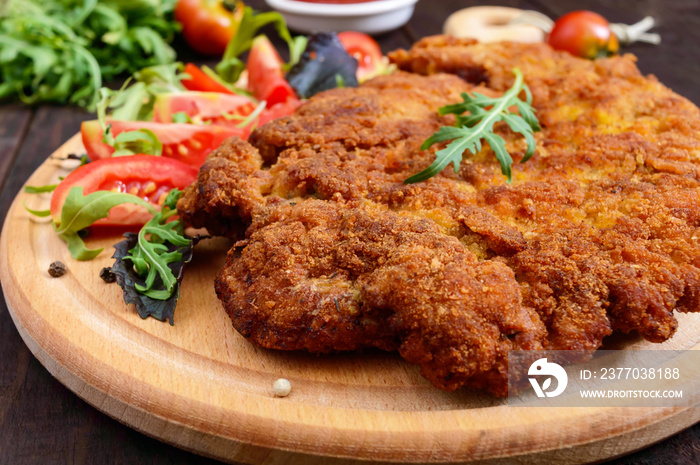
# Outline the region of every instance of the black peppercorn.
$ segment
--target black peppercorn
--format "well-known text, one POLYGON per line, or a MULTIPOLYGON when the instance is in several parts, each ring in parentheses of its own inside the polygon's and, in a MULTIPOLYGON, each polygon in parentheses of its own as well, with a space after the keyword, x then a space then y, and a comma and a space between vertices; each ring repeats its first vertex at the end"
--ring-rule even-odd
POLYGON ((111 271, 111 267, 104 267, 100 272, 99 276, 104 282, 109 283, 114 283, 116 280, 116 275, 111 271))
POLYGON ((50 264, 48 271, 49 275, 55 278, 56 278, 60 277, 64 275, 66 271, 66 266, 60 261, 55 261, 50 264))

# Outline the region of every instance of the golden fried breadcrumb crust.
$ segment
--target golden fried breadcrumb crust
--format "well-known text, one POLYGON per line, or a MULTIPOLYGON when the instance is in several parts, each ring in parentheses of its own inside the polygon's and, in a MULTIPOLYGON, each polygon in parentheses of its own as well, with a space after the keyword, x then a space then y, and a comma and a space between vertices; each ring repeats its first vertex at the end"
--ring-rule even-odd
POLYGON ((436 386, 449 391, 467 385, 505 396, 508 349, 597 349, 612 331, 637 332, 649 341, 660 342, 672 336, 678 324, 672 312, 698 311, 700 300, 700 110, 650 77, 641 76, 631 56, 589 61, 551 50, 544 44, 484 43, 438 36, 421 40, 410 51, 398 50, 389 56, 403 72, 378 77, 355 89, 337 89, 314 96, 292 116, 278 119, 254 131, 248 143, 232 138, 211 155, 177 207, 186 222, 238 240, 216 282, 217 292, 238 331, 260 346, 325 353, 367 347, 396 350, 436 386), (494 126, 514 160, 512 185, 507 183, 487 143, 478 155, 466 155, 456 174, 451 166, 425 182, 406 186, 404 179, 431 165, 439 146, 421 152, 420 144, 441 126, 454 121, 437 113, 439 106, 460 101, 465 90, 497 95, 512 86, 515 66, 521 70, 533 95, 533 105, 544 130, 536 134, 537 150, 530 162, 519 164, 526 147, 524 139, 502 124, 494 126))

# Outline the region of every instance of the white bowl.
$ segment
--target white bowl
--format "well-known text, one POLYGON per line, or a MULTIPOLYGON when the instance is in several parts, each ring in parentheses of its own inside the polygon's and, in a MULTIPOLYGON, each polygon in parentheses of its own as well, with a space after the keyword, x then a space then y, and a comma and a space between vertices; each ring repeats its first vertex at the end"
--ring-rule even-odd
POLYGON ((290 28, 301 32, 310 33, 322 31, 357 31, 372 34, 377 34, 390 31, 406 24, 413 14, 415 3, 419 0, 381 0, 364 3, 348 4, 332 4, 312 3, 290 0, 266 0, 268 5, 282 14, 290 28))

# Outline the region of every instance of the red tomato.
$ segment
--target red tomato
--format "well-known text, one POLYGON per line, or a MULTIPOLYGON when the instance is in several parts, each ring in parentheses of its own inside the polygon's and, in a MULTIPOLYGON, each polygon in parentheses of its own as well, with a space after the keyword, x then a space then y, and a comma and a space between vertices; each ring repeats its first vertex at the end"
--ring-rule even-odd
MULTIPOLYGON (((249 130, 245 128, 225 127, 211 124, 206 125, 148 122, 140 121, 111 121, 113 136, 125 131, 134 131, 140 129, 148 129, 154 132, 163 145, 162 155, 169 158, 173 158, 195 167, 201 166, 208 154, 217 147, 228 137, 237 136, 246 139, 249 134, 249 130)), ((101 126, 97 120, 83 122, 81 126, 81 135, 88 156, 92 161, 111 157, 114 148, 103 142, 103 134, 101 126)))
POLYGON ((192 78, 182 80, 182 83, 185 88, 191 91, 216 92, 227 94, 235 94, 234 92, 205 73, 195 65, 189 62, 185 67, 185 72, 192 78))
MULTIPOLYGON (((61 217, 61 210, 71 187, 82 186, 84 196, 99 190, 107 190, 130 193, 140 197, 157 207, 163 203, 168 192, 174 188, 184 189, 197 178, 198 169, 175 160, 147 155, 135 155, 98 160, 79 167, 67 176, 57 187, 52 194, 50 210, 54 221, 59 224, 61 217)), ((133 226, 145 224, 152 216, 144 207, 124 203, 111 209, 108 217, 97 221, 94 225, 113 226, 133 226)))
POLYGON ((279 103, 265 109, 261 114, 255 126, 261 126, 275 119, 286 116, 292 115, 302 103, 298 98, 294 97, 295 98, 289 98, 287 101, 279 103))
POLYGON ((244 10, 242 3, 237 3, 233 12, 224 6, 225 2, 221 0, 178 0, 175 10, 175 17, 182 25, 182 31, 186 41, 193 49, 201 53, 212 55, 222 55, 228 43, 238 30, 244 10))
POLYGON ((191 118, 222 125, 237 125, 241 121, 229 119, 221 115, 233 115, 244 117, 251 114, 258 105, 248 97, 240 95, 231 95, 212 92, 182 92, 176 93, 156 94, 153 112, 153 121, 167 123, 172 122, 174 114, 183 112, 191 118))
POLYGON ((358 61, 357 78, 361 82, 378 74, 384 66, 383 55, 378 44, 373 38, 366 34, 352 31, 338 33, 338 38, 348 53, 358 61))
POLYGON ((294 90, 284 78, 283 63, 279 55, 266 36, 262 35, 255 38, 247 60, 248 80, 248 90, 252 92, 255 98, 259 100, 265 100, 268 107, 281 102, 285 102, 288 99, 296 96, 294 90))
POLYGON ((555 49, 566 51, 576 56, 591 59, 614 55, 619 51, 619 43, 617 38, 611 30, 608 21, 598 14, 590 11, 573 11, 559 18, 554 24, 548 36, 547 43, 555 49))
MULTIPOLYGON (((154 121, 162 122, 171 121, 176 113, 183 112, 193 119, 212 123, 218 126, 228 126, 236 128, 242 132, 246 132, 239 127, 243 119, 254 111, 257 106, 252 100, 247 97, 237 95, 233 96, 216 93, 198 92, 188 92, 184 93, 159 94, 155 97, 154 112, 154 121), (233 118, 221 115, 238 115, 233 118)), ((278 103, 264 109, 256 120, 252 121, 245 129, 249 130, 253 127, 257 127, 275 119, 293 114, 302 103, 298 98, 292 97, 283 102, 278 103)), ((239 136, 245 139, 244 135, 239 136)))

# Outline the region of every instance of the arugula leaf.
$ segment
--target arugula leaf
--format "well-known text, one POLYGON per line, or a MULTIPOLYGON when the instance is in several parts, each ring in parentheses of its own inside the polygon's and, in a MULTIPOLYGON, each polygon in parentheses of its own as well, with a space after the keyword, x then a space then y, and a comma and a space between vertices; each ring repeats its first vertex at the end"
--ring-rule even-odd
POLYGON ((53 223, 54 230, 62 240, 66 242, 72 257, 77 260, 90 260, 99 254, 104 249, 88 249, 78 232, 90 226, 99 219, 106 218, 113 207, 124 203, 130 203, 142 206, 155 215, 157 211, 151 204, 137 196, 129 194, 109 191, 97 191, 84 196, 82 186, 76 186, 71 188, 62 207, 60 221, 53 223))
POLYGON ((477 154, 482 148, 481 142, 482 138, 489 144, 501 166, 502 173, 511 181, 512 175, 511 168, 513 161, 506 149, 504 139, 493 132, 493 125, 499 121, 504 121, 513 131, 523 135, 527 143, 527 150, 520 163, 526 162, 534 154, 536 142, 533 133, 539 131, 540 127, 531 105, 533 96, 524 83, 522 73, 515 67, 514 72, 516 77, 513 85, 502 97, 490 98, 478 93, 471 94, 462 93, 463 102, 439 108, 440 115, 456 114, 456 127, 442 127, 422 144, 421 150, 425 150, 437 143, 452 140, 445 148, 436 152, 436 161, 426 169, 406 179, 404 183, 408 184, 423 181, 441 172, 450 163, 452 163, 457 173, 465 151, 477 154), (520 114, 509 113, 508 108, 513 105, 517 107, 520 114), (518 97, 521 91, 525 91, 526 99, 524 102, 518 97))
POLYGON ((250 131, 254 130, 255 125, 251 126, 256 121, 265 109, 267 102, 263 100, 264 101, 259 102, 257 106, 253 112, 246 116, 239 115, 233 114, 228 114, 224 113, 221 116, 230 121, 233 120, 240 121, 235 127, 242 128, 249 127, 250 131))
POLYGON ((274 12, 256 13, 251 7, 245 6, 244 11, 237 33, 228 44, 221 61, 216 67, 216 72, 220 78, 229 83, 235 83, 239 78, 241 73, 245 68, 245 62, 238 58, 240 55, 251 48, 253 40, 259 29, 269 24, 273 24, 279 35, 288 45, 290 51, 295 53, 299 49, 300 41, 298 43, 293 40, 286 24, 284 17, 279 12, 274 12))
MULTIPOLYGON (((113 157, 120 156, 140 154, 159 156, 162 154, 163 146, 154 132, 148 129, 143 128, 138 130, 123 132, 114 137, 111 144, 116 149, 112 155, 113 157)), ((106 133, 105 138, 109 137, 106 133)))
POLYGON ((30 208, 25 204, 23 205, 26 211, 35 216, 40 218, 47 217, 51 215, 51 211, 49 210, 35 210, 30 208))
MULTIPOLYGON (((177 251, 182 257, 180 261, 173 262, 168 265, 177 280, 177 284, 171 296, 164 300, 152 298, 138 291, 137 286, 146 286, 145 280, 136 273, 131 261, 124 259, 129 255, 129 251, 136 247, 138 242, 138 234, 129 232, 123 235, 126 239, 114 245, 115 251, 113 256, 115 262, 111 269, 115 276, 117 282, 122 289, 125 303, 134 305, 140 317, 144 319, 151 316, 161 321, 169 320, 170 324, 174 325, 174 313, 179 296, 179 287, 183 279, 184 265, 192 260, 194 244, 200 239, 197 237, 193 238, 189 246, 184 246, 176 249, 171 247, 173 251, 177 251)), ((157 276, 154 283, 154 287, 161 287, 157 276)))
POLYGON ((33 104, 41 101, 78 103, 84 106, 93 106, 96 99, 96 93, 102 83, 102 77, 99 66, 93 55, 85 47, 88 43, 77 35, 68 27, 56 19, 42 15, 20 14, 16 16, 7 15, 0 20, 0 80, 3 84, 0 90, 0 97, 15 96, 27 104, 33 104))
MULTIPOLYGON (((53 192, 57 186, 57 183, 52 185, 36 186, 24 186, 24 192, 29 194, 33 194, 46 193, 53 192)), ((37 210, 29 208, 25 203, 24 206, 25 210, 31 214, 37 217, 41 217, 41 218, 50 216, 51 212, 50 209, 44 210, 37 210)))
POLYGON ((287 71, 290 69, 300 61, 301 57, 307 46, 308 40, 307 36, 300 35, 293 38, 289 51, 290 57, 289 61, 283 66, 283 70, 287 71))
POLYGON ((58 185, 56 184, 51 184, 53 185, 35 186, 25 186, 24 188, 24 192, 29 194, 33 194, 53 192, 58 185))
POLYGON ((136 81, 144 83, 148 87, 149 91, 152 95, 163 93, 187 91, 181 81, 185 75, 184 70, 184 65, 178 61, 174 63, 150 66, 134 72, 133 76, 136 81))
POLYGON ((157 300, 166 300, 173 294, 177 281, 169 265, 182 260, 182 255, 177 248, 191 245, 191 239, 185 236, 183 223, 179 220, 167 221, 173 216, 177 214, 176 204, 182 192, 177 189, 172 189, 168 195, 160 211, 139 230, 137 243, 123 259, 131 261, 136 272, 141 277, 145 276, 144 284, 135 284, 136 289, 141 293, 157 300), (154 287, 157 277, 161 286, 154 287))
POLYGON ((183 112, 178 112, 173 114, 172 118, 172 122, 174 123, 187 124, 194 124, 194 123, 192 119, 186 112, 182 111, 183 112))
POLYGON ((115 274, 118 283, 123 290, 125 303, 134 303, 141 318, 152 316, 162 321, 169 320, 172 326, 175 306, 179 297, 179 287, 183 277, 184 265, 192 259, 193 247, 202 238, 199 236, 192 238, 184 234, 184 226, 179 220, 169 221, 177 213, 176 204, 182 192, 174 188, 168 195, 160 212, 143 227, 138 234, 128 233, 124 235, 126 239, 115 245, 115 263, 111 270, 115 274))
POLYGON ((243 95, 254 99, 253 94, 247 90, 237 86, 230 82, 225 81, 222 77, 218 75, 216 71, 206 65, 202 65, 200 68, 201 71, 216 82, 234 93, 239 95, 243 95))

